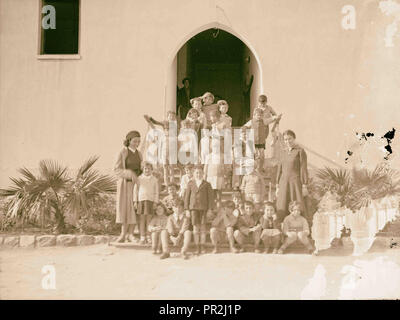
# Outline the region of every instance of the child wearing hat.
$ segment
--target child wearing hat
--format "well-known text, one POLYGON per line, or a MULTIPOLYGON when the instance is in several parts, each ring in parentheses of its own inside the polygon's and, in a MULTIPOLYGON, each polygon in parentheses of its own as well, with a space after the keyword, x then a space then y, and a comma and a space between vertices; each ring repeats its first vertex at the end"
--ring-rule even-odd
POLYGON ((140 243, 143 244, 151 242, 150 234, 147 231, 149 223, 153 215, 153 206, 159 202, 159 186, 157 178, 152 174, 153 168, 151 163, 144 161, 142 165, 143 173, 139 177, 133 191, 135 207, 137 208, 137 215, 139 219, 140 243))
POLYGON ((116 205, 116 223, 121 223, 121 233, 116 242, 124 242, 126 237, 128 241, 132 242, 135 240, 133 234, 134 228, 137 223, 136 211, 133 202, 133 190, 138 178, 142 171, 141 170, 142 155, 138 149, 140 142, 140 135, 138 131, 130 131, 126 136, 124 143, 124 147, 118 155, 117 160, 114 166, 114 172, 118 178, 117 182, 116 205))
POLYGON ((172 242, 174 246, 182 245, 181 252, 184 259, 188 259, 188 251, 191 239, 192 232, 189 230, 190 224, 189 218, 185 214, 183 208, 183 204, 182 200, 177 199, 173 205, 173 213, 168 217, 166 229, 161 232, 161 237, 162 249, 163 253, 160 259, 165 259, 170 257, 170 253, 169 242, 172 242))
POLYGON ((214 247, 213 253, 218 253, 218 244, 223 238, 227 239, 230 247, 231 252, 236 253, 238 252, 234 245, 234 228, 237 222, 237 217, 233 213, 235 206, 232 201, 224 201, 217 215, 212 222, 210 232, 210 237, 214 247))
POLYGON ((155 207, 155 212, 156 214, 152 217, 148 227, 148 230, 151 234, 151 238, 152 248, 153 254, 162 253, 158 251, 161 243, 161 232, 166 229, 167 221, 166 210, 165 206, 161 203, 157 203, 155 207))
POLYGON ((225 123, 225 127, 227 128, 231 128, 232 126, 232 118, 227 114, 229 107, 228 103, 224 100, 219 100, 217 103, 220 113, 220 120, 225 123))

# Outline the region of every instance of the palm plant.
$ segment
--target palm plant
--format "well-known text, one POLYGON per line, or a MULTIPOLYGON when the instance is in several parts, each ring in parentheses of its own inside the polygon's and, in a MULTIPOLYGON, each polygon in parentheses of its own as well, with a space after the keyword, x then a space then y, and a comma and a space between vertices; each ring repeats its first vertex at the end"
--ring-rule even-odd
POLYGON ((22 217, 24 219, 37 221, 46 217, 54 216, 56 221, 55 232, 62 233, 65 229, 65 216, 68 210, 78 216, 80 211, 87 211, 89 203, 100 194, 114 193, 116 191, 115 180, 111 177, 106 175, 102 175, 97 171, 91 168, 98 159, 98 157, 92 157, 83 164, 74 179, 69 178, 67 168, 51 160, 42 160, 39 164, 39 171, 37 176, 27 169, 23 168, 18 170, 22 177, 20 178, 10 178, 14 185, 6 189, 0 189, 0 197, 4 197, 10 199, 6 214, 7 215, 14 218, 22 217))
POLYGON ((365 168, 359 169, 354 168, 352 172, 352 180, 354 191, 352 196, 349 200, 351 208, 357 210, 368 205, 371 200, 382 198, 389 195, 400 195, 400 180, 396 171, 387 167, 388 166, 379 165, 373 170, 369 170, 365 168))
POLYGON ((79 168, 75 178, 68 185, 66 196, 66 207, 73 216, 76 222, 79 219, 82 213, 86 214, 93 202, 98 200, 99 195, 106 194, 111 194, 116 192, 116 184, 115 179, 107 175, 101 175, 98 171, 93 169, 92 167, 99 157, 95 156, 90 158, 79 168))
POLYGON ((316 182, 316 187, 323 195, 328 191, 330 191, 337 194, 342 205, 344 205, 345 201, 348 196, 352 191, 352 186, 350 174, 348 170, 344 169, 336 169, 325 167, 325 168, 317 170, 315 174, 316 182))

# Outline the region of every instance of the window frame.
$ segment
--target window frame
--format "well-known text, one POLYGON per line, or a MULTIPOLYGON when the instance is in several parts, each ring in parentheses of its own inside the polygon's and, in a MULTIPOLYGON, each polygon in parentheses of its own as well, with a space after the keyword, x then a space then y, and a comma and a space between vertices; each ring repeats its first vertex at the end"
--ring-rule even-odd
POLYGON ((78 53, 70 54, 41 54, 42 40, 42 16, 43 0, 38 0, 38 22, 37 45, 37 59, 40 60, 77 60, 81 59, 81 20, 81 0, 78 0, 79 19, 78 20, 78 53))

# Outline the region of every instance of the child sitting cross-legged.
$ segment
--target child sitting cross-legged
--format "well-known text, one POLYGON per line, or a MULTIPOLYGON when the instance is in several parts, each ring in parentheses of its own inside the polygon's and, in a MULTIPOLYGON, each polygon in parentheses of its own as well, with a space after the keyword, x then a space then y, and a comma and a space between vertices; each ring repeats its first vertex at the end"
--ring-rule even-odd
POLYGON ((269 253, 269 248, 272 247, 273 249, 273 254, 276 254, 280 245, 281 233, 275 210, 274 204, 271 202, 265 202, 264 207, 264 214, 260 218, 259 222, 262 230, 261 234, 261 238, 264 244, 265 253, 269 253))
POLYGON ((278 252, 281 255, 287 247, 293 243, 298 239, 308 250, 311 254, 314 250, 313 247, 308 237, 310 233, 309 230, 309 226, 307 220, 301 216, 301 204, 297 201, 293 201, 289 203, 289 210, 290 214, 283 220, 282 232, 287 237, 278 252))
POLYGON ((161 203, 158 203, 155 207, 155 211, 156 215, 153 216, 150 222, 148 227, 148 231, 151 233, 151 237, 152 241, 151 240, 153 254, 162 253, 158 251, 160 244, 161 232, 166 230, 167 221, 166 210, 165 206, 161 203))
POLYGON ((233 215, 234 205, 233 201, 224 201, 219 212, 212 222, 210 232, 210 237, 214 247, 213 253, 218 253, 218 243, 226 237, 229 243, 230 248, 231 252, 236 253, 238 252, 234 245, 234 228, 238 219, 233 215))
POLYGON ((163 253, 160 258, 163 259, 170 257, 169 241, 171 241, 174 246, 182 245, 181 252, 184 259, 188 258, 187 252, 191 241, 192 232, 189 230, 190 224, 190 220, 185 214, 183 208, 183 200, 175 199, 173 206, 173 214, 168 217, 167 221, 166 230, 161 231, 161 237, 162 249, 163 253))
POLYGON ((254 212, 254 207, 253 203, 249 201, 245 201, 244 206, 244 214, 238 218, 237 226, 237 230, 234 231, 234 237, 239 245, 239 252, 244 252, 243 246, 245 241, 252 239, 254 246, 254 250, 256 253, 260 253, 259 246, 261 231, 261 227, 258 223, 258 220, 254 212))

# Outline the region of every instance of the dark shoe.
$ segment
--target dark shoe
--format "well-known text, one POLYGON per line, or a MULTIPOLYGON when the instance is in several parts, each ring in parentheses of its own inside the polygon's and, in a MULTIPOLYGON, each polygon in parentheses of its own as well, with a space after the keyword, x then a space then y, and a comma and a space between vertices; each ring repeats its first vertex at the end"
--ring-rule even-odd
POLYGON ((168 253, 163 253, 160 257, 160 259, 166 259, 170 257, 170 254, 168 253))

